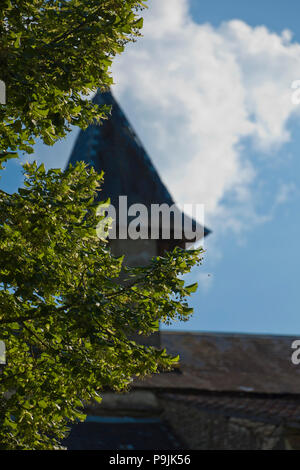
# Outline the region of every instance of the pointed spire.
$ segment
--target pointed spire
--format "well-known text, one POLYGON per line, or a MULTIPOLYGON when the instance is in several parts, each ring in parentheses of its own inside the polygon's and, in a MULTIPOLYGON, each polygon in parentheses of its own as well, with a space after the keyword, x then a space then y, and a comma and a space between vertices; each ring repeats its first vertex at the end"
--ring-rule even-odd
MULTIPOLYGON (((133 204, 138 203, 144 204, 149 211, 152 204, 164 204, 173 205, 174 201, 159 175, 143 146, 124 113, 110 91, 103 93, 98 91, 93 100, 97 104, 102 105, 106 104, 112 106, 110 118, 101 125, 96 124, 90 125, 85 131, 81 130, 75 144, 69 160, 72 164, 82 160, 93 166, 99 172, 104 171, 104 182, 100 195, 101 201, 109 198, 114 206, 118 208, 119 196, 126 195, 128 207, 133 204)), ((204 227, 204 236, 211 232, 204 227)), ((194 220, 192 225, 198 224, 194 220)))

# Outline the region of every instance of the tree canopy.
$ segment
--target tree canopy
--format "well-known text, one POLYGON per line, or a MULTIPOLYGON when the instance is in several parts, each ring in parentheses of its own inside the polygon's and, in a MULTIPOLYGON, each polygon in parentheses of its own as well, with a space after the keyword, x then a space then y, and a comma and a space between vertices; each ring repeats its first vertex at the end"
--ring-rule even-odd
POLYGON ((144 3, 139 0, 1 0, 0 5, 0 79, 6 84, 7 104, 0 106, 0 149, 2 153, 22 151, 31 152, 35 138, 40 137, 46 145, 51 145, 67 134, 73 124, 84 129, 91 121, 103 119, 106 110, 93 104, 83 96, 98 88, 113 84, 109 68, 115 55, 122 52, 126 43, 134 40, 139 36, 143 21, 139 13, 144 3))
POLYGON ((1 377, 0 390, 4 398, 0 415, 0 443, 8 448, 44 449, 56 448, 67 429, 67 424, 81 417, 83 402, 99 398, 99 392, 106 388, 119 391, 128 387, 133 378, 170 368, 177 359, 169 357, 165 351, 137 344, 129 338, 135 332, 147 335, 157 330, 157 321, 168 322, 172 319, 186 320, 192 313, 185 298, 196 290, 196 284, 186 286, 180 277, 199 261, 200 250, 188 251, 178 248, 162 257, 154 258, 149 266, 137 268, 122 267, 122 258, 113 258, 106 242, 96 238, 96 227, 99 222, 95 198, 102 176, 81 162, 63 172, 57 169, 45 171, 44 167, 32 163, 25 166, 25 187, 12 195, 0 193, 0 267, 1 279, 0 302, 0 337, 6 344, 8 362, 1 377), (118 282, 122 268, 122 283, 118 282))

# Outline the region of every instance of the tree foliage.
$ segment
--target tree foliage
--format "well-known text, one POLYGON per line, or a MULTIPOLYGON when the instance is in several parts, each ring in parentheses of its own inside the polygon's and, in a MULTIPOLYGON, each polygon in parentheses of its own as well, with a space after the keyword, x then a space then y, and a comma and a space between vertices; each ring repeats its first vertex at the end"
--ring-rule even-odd
POLYGON ((123 51, 124 45, 138 36, 142 23, 139 12, 143 5, 142 0, 0 0, 0 78, 7 86, 7 105, 0 105, 0 149, 2 153, 22 150, 30 153, 35 137, 39 137, 48 145, 52 145, 69 131, 71 124, 85 128, 91 121, 103 119, 106 110, 84 99, 84 95, 98 88, 111 85, 112 81, 109 68, 115 55, 123 51))
POLYGON ((32 164, 26 166, 25 188, 12 195, 1 193, 0 204, 0 264, 1 280, 0 303, 0 338, 4 339, 7 347, 8 362, 2 374, 0 389, 4 398, 0 412, 0 441, 5 448, 40 449, 57 448, 66 431, 68 423, 82 418, 82 402, 94 399, 100 401, 99 394, 105 387, 119 391, 128 387, 134 376, 142 376, 172 367, 174 360, 165 351, 140 345, 129 339, 135 331, 147 335, 157 330, 157 321, 167 322, 177 318, 185 321, 192 312, 185 300, 195 289, 195 285, 188 286, 179 278, 199 261, 200 250, 186 251, 178 248, 162 257, 154 258, 149 266, 142 268, 122 267, 122 258, 113 258, 106 243, 96 237, 96 227, 99 223, 95 194, 103 177, 81 163, 64 171, 53 169, 46 172, 43 166, 32 164), (123 283, 118 282, 122 268, 123 283))

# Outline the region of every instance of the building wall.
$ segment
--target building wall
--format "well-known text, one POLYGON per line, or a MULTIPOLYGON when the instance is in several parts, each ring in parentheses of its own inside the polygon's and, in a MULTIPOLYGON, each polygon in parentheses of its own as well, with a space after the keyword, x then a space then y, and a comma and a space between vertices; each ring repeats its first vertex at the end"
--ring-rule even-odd
MULTIPOLYGON (((85 413, 90 417, 109 417, 120 418, 120 423, 124 417, 140 423, 141 427, 136 429, 137 435, 131 434, 131 443, 134 448, 140 448, 135 440, 140 431, 144 433, 143 422, 152 421, 160 422, 165 428, 170 436, 174 437, 178 449, 187 450, 300 450, 300 423, 287 426, 284 419, 280 425, 263 422, 253 418, 239 418, 225 414, 226 410, 222 409, 218 413, 200 409, 185 402, 164 397, 163 391, 145 390, 133 390, 128 393, 119 394, 110 392, 102 394, 103 400, 101 404, 95 402, 86 406, 85 413)), ((118 442, 119 424, 115 423, 115 446, 118 442)), ((103 427, 98 431, 105 434, 105 423, 101 423, 103 427)), ((150 432, 149 436, 150 442, 152 438, 150 432)), ((168 447, 158 447, 162 450, 168 447)), ((120 443, 123 438, 120 434, 120 443)))
MULTIPOLYGON (((111 250, 115 257, 124 255, 124 263, 129 266, 133 267, 144 266, 148 265, 153 257, 158 255, 158 247, 157 240, 145 239, 139 239, 135 240, 127 239, 124 240, 120 239, 110 241, 111 250)), ((136 334, 132 335, 131 339, 138 343, 149 346, 160 348, 160 332, 158 331, 148 336, 143 336, 136 334)))
POLYGON ((157 246, 157 240, 145 239, 139 239, 135 240, 127 239, 124 240, 120 239, 112 240, 111 239, 110 244, 112 252, 115 256, 120 256, 125 255, 124 260, 125 264, 129 266, 143 266, 149 264, 151 258, 158 255, 157 246))
POLYGON ((284 429, 280 426, 265 423, 253 420, 237 418, 207 411, 202 411, 178 401, 174 402, 173 401, 160 399, 161 406, 164 410, 162 414, 163 419, 171 426, 188 448, 195 450, 257 450, 286 449, 285 443, 284 429))

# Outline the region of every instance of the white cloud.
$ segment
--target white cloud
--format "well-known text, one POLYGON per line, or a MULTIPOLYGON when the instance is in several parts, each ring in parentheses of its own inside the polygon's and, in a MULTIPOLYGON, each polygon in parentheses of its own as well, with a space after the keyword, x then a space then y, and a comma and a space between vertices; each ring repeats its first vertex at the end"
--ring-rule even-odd
POLYGON ((298 191, 295 184, 293 183, 282 183, 279 188, 278 192, 276 196, 275 203, 276 206, 282 204, 283 204, 290 200, 293 196, 298 194, 298 191))
POLYGON ((216 28, 208 24, 196 24, 188 13, 188 0, 149 0, 149 9, 145 14, 144 37, 134 44, 129 46, 124 54, 118 58, 113 67, 113 74, 116 85, 114 91, 145 145, 175 199, 182 203, 204 203, 209 221, 217 219, 240 231, 246 216, 247 224, 268 221, 268 216, 258 216, 253 205, 251 186, 255 180, 257 171, 244 148, 244 138, 249 138, 260 152, 271 152, 289 140, 288 119, 294 114, 299 114, 300 106, 295 106, 291 100, 291 83, 299 77, 300 63, 300 44, 293 43, 290 31, 283 31, 281 35, 270 32, 266 27, 252 27, 239 20, 228 21, 216 28), (235 204, 230 207, 221 200, 229 193, 234 196, 235 204))

